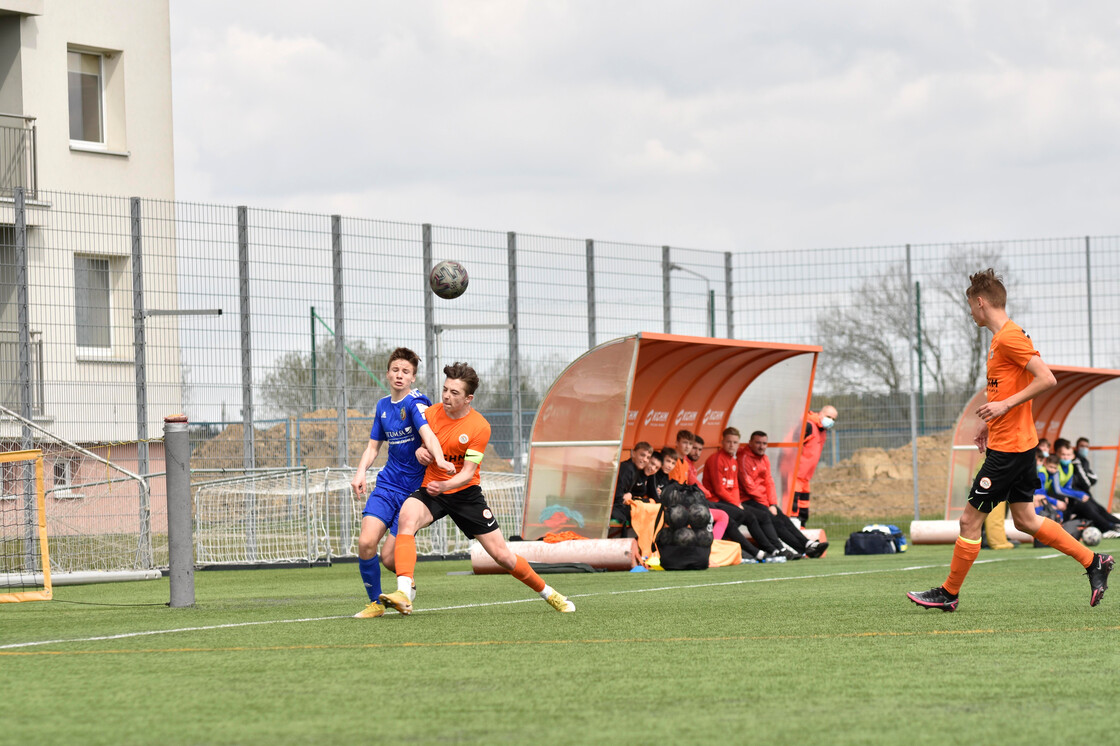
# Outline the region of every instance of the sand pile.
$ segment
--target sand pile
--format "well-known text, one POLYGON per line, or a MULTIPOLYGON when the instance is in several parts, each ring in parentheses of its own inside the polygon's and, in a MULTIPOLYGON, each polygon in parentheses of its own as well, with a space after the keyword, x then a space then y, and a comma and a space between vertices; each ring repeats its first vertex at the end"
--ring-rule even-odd
MULTIPOLYGON (((913 513, 913 469, 911 443, 895 449, 867 448, 858 450, 851 457, 831 467, 819 466, 812 482, 812 511, 817 514, 832 513, 871 518, 878 516, 913 513)), ((952 431, 948 431, 918 438, 918 467, 919 503, 922 514, 943 512, 947 496, 952 431)))

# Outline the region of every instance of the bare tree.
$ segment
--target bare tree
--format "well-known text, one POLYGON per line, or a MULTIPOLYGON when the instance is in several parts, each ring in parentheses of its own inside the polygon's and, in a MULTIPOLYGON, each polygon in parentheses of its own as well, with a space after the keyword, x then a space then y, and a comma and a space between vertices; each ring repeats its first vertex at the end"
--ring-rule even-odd
MULTIPOLYGON (((268 371, 260 384, 261 398, 266 412, 287 417, 299 416, 312 410, 313 406, 331 408, 335 406, 337 391, 335 383, 335 343, 333 339, 321 339, 316 346, 316 353, 291 351, 284 353, 268 371)), ((391 349, 379 343, 372 347, 363 340, 355 340, 349 343, 349 351, 345 360, 345 373, 348 396, 348 407, 365 412, 373 412, 378 399, 387 394, 389 390, 384 382, 384 374, 391 349)))
MULTIPOLYGON (((940 324, 946 331, 948 343, 946 352, 953 362, 952 373, 947 374, 947 391, 963 393, 976 390, 983 379, 986 369, 986 357, 991 335, 987 330, 977 326, 971 316, 965 291, 969 284, 969 276, 990 267, 995 268, 1004 278, 1004 282, 1012 299, 1018 295, 1013 291, 1017 284, 1002 268, 1006 266, 1001 245, 993 244, 979 247, 952 246, 942 262, 942 271, 932 282, 936 296, 946 302, 949 312, 940 324)), ((1023 310, 1026 302, 1020 298, 1013 310, 1023 310)))
MULTIPOLYGON (((898 393, 904 390, 909 376, 909 355, 914 346, 915 297, 907 285, 905 267, 899 262, 862 281, 851 295, 856 300, 852 306, 835 305, 822 312, 817 319, 818 338, 822 340, 821 379, 832 391, 855 393, 898 393)), ((963 394, 975 391, 985 371, 989 334, 973 322, 964 293, 969 275, 988 267, 1003 267, 1002 247, 995 245, 979 247, 952 247, 941 262, 938 273, 922 284, 933 292, 922 294, 921 371, 938 394, 963 394)), ((1004 278, 1010 291, 1014 285, 1004 278)))
POLYGON ((820 314, 817 321, 818 338, 822 340, 822 376, 833 390, 861 393, 880 392, 896 393, 902 390, 907 376, 911 317, 908 311, 910 304, 905 272, 892 268, 861 282, 854 294, 856 305, 830 308, 820 314))

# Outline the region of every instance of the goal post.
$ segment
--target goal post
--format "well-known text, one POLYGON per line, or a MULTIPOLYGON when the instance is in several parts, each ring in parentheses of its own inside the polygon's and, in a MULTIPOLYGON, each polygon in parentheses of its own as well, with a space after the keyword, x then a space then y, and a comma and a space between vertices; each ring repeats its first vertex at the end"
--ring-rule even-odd
POLYGON ((53 596, 51 580, 45 507, 44 469, 42 451, 37 449, 0 453, 0 465, 3 475, 0 497, 0 603, 42 600, 50 600, 53 596))

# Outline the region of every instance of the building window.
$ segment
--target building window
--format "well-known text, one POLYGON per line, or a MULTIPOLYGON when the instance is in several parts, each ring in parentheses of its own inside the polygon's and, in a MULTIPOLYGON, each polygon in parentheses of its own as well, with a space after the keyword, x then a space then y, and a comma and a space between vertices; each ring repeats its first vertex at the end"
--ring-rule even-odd
POLYGON ((77 458, 72 456, 60 456, 54 460, 53 465, 54 488, 68 488, 73 484, 77 469, 77 458))
POLYGON ((78 347, 108 351, 111 346, 110 261, 106 258, 75 255, 75 282, 76 338, 78 347))
POLYGON ((0 464, 0 499, 5 500, 14 500, 19 499, 23 491, 21 463, 9 463, 0 464))
POLYGON ((70 140, 105 144, 103 105, 103 56, 98 54, 70 51, 68 57, 69 122, 70 140))

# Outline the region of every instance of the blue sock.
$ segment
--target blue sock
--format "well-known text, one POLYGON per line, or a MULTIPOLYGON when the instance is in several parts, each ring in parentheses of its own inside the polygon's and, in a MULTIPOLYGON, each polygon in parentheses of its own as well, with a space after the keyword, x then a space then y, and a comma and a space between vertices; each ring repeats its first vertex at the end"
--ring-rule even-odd
POLYGON ((378 557, 376 554, 370 559, 359 559, 358 566, 362 578, 368 595, 371 602, 377 601, 382 591, 380 566, 378 557))

